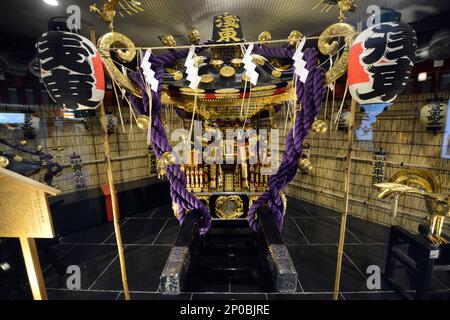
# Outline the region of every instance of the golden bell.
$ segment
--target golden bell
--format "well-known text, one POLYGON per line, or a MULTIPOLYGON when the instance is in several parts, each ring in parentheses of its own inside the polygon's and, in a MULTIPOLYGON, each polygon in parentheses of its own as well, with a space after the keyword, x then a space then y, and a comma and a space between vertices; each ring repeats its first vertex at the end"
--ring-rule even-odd
POLYGON ((296 30, 293 30, 288 37, 288 44, 291 46, 296 46, 297 44, 303 36, 302 33, 296 30))
POLYGON ((309 159, 305 158, 303 159, 302 159, 298 162, 298 166, 302 174, 307 174, 312 170, 313 166, 309 159))
POLYGON ((194 28, 189 32, 188 37, 190 39, 191 43, 195 45, 199 44, 200 40, 201 40, 201 36, 199 31, 195 28, 194 28))
POLYGON ((139 115, 136 120, 137 121, 137 125, 140 129, 144 130, 148 128, 149 124, 149 117, 144 115, 139 115))
POLYGON ((169 34, 167 34, 163 36, 161 40, 164 45, 164 46, 171 47, 176 46, 176 42, 173 36, 169 34))
POLYGON ((259 41, 261 45, 267 45, 267 41, 271 41, 272 39, 270 32, 266 31, 262 31, 258 37, 258 41, 259 41))
POLYGON ((40 151, 44 150, 43 149, 42 145, 38 145, 36 149, 36 150, 40 152, 40 151))
POLYGON ((322 133, 320 134, 326 133, 328 129, 328 125, 322 120, 315 120, 313 124, 312 123, 311 131, 317 133, 322 133))
POLYGON ((5 168, 9 165, 9 160, 5 157, 4 156, 0 156, 0 167, 5 168))

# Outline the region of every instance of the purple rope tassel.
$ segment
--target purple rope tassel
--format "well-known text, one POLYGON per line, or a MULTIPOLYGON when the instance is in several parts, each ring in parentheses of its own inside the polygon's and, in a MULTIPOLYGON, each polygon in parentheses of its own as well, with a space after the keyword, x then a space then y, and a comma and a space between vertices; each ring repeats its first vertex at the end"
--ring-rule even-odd
MULTIPOLYGON (((166 152, 171 152, 172 150, 163 127, 161 116, 162 108, 161 99, 163 71, 163 64, 170 63, 180 58, 186 57, 188 50, 174 51, 158 56, 152 55, 150 61, 155 72, 155 78, 159 81, 158 93, 152 93, 152 137, 151 141, 155 154, 158 159, 166 152)), ((170 184, 170 192, 172 201, 179 205, 180 208, 178 218, 179 222, 182 223, 187 212, 191 210, 195 210, 199 211, 202 217, 200 221, 199 233, 202 235, 207 233, 211 226, 211 216, 206 206, 196 197, 187 191, 185 174, 181 170, 180 165, 171 165, 166 168, 166 175, 170 184)), ((142 89, 142 100, 130 94, 128 96, 134 110, 139 114, 148 114, 149 98, 145 90, 145 83, 143 82, 142 75, 138 72, 133 72, 128 75, 132 81, 142 89)))
MULTIPOLYGON (((317 68, 317 59, 318 53, 313 47, 305 50, 306 67, 309 72, 305 85, 298 80, 297 94, 298 100, 301 104, 302 108, 296 115, 295 128, 295 136, 293 136, 293 129, 290 130, 288 136, 286 137, 285 150, 281 164, 277 172, 269 178, 269 189, 257 200, 253 204, 249 209, 248 220, 251 227, 254 231, 258 231, 259 227, 255 220, 257 209, 267 202, 271 211, 275 218, 279 229, 282 230, 284 215, 284 211, 283 202, 280 194, 286 186, 294 177, 297 171, 297 163, 302 151, 302 144, 309 131, 314 120, 320 111, 322 100, 324 93, 324 72, 323 68, 317 68)), ((268 56, 272 55, 285 56, 289 54, 292 56, 294 50, 279 49, 275 51, 269 48, 262 47, 258 47, 257 52, 263 55, 268 56)))

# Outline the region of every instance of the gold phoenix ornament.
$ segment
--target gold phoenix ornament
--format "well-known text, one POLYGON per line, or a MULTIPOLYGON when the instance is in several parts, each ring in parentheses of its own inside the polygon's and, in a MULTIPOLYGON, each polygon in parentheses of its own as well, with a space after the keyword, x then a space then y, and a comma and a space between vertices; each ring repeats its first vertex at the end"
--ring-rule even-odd
POLYGON ((450 215, 450 211, 449 196, 438 192, 441 190, 441 184, 437 177, 427 170, 417 169, 403 169, 396 172, 390 179, 388 183, 379 183, 373 185, 381 189, 378 195, 379 199, 394 197, 393 217, 395 218, 398 204, 398 199, 401 194, 418 194, 424 197, 425 202, 429 216, 429 230, 428 239, 433 243, 438 244, 449 243, 441 235, 445 217, 450 215))

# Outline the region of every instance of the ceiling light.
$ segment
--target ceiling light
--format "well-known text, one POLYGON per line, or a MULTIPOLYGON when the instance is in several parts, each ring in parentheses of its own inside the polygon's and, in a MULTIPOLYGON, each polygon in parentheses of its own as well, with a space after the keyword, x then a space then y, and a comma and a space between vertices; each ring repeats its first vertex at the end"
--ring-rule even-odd
POLYGON ((418 74, 418 78, 416 79, 420 82, 428 80, 427 79, 427 72, 422 72, 418 74))
POLYGON ((43 0, 43 2, 51 6, 58 6, 59 4, 58 0, 43 0))

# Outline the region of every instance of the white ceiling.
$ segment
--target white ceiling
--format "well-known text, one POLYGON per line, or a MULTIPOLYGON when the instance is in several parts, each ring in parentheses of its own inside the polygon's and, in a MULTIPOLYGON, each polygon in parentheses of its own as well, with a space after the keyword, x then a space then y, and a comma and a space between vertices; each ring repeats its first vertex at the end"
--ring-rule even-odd
MULTIPOLYGON (((335 5, 329 12, 321 13, 319 8, 312 10, 319 0, 145 0, 140 0, 144 9, 143 13, 116 18, 115 30, 123 33, 130 37, 139 46, 153 46, 159 44, 158 36, 167 33, 184 36, 175 38, 179 44, 188 42, 186 35, 192 26, 196 26, 202 34, 202 40, 211 37, 213 16, 225 12, 240 15, 243 32, 247 40, 256 40, 259 33, 266 30, 271 32, 274 39, 287 37, 290 31, 296 29, 307 35, 316 34, 332 23, 337 21, 338 11, 335 5)), ((94 24, 98 34, 106 33, 106 27, 95 14, 89 12, 89 5, 96 2, 98 7, 102 7, 103 1, 99 0, 58 0, 62 4, 56 8, 44 4, 42 0, 2 0, 0 19, 1 33, 13 34, 35 38, 47 30, 47 22, 52 16, 64 15, 68 5, 77 4, 81 7, 82 20, 90 24, 94 24)), ((402 21, 411 22, 447 11, 450 7, 450 0, 355 0, 358 7, 355 13, 347 13, 349 21, 356 21, 357 17, 364 17, 368 5, 375 4, 392 8, 402 12, 402 21)))

